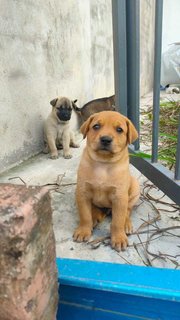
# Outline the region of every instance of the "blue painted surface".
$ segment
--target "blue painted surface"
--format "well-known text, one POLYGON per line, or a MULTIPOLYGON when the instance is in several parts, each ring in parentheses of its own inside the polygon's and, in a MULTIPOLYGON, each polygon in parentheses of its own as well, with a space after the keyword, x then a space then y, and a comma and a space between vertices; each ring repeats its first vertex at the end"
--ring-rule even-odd
POLYGON ((57 263, 60 282, 60 304, 57 319, 69 320, 78 319, 100 319, 104 320, 109 319, 151 319, 180 320, 180 271, 176 270, 155 268, 124 265, 108 263, 67 259, 57 259, 57 263))

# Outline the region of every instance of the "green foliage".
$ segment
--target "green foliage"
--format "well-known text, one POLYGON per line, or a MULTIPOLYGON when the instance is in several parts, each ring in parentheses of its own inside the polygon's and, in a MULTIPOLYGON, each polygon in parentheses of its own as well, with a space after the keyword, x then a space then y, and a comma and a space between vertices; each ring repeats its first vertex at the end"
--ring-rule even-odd
POLYGON ((177 136, 173 136, 169 134, 165 133, 160 133, 160 136, 164 137, 170 140, 177 142, 177 136))
MULTIPOLYGON (((159 142, 160 142, 158 154, 158 158, 166 165, 170 168, 173 168, 175 164, 176 154, 177 140, 177 136, 178 124, 180 112, 180 101, 176 101, 172 100, 173 101, 161 102, 160 104, 159 127, 160 134, 159 137, 159 142)), ((149 121, 153 121, 153 115, 152 108, 151 108, 146 112, 144 112, 144 113, 149 121)), ((143 158, 152 157, 148 154, 142 154, 140 152, 139 157, 145 157, 143 158)))
POLYGON ((129 155, 133 157, 145 158, 146 159, 151 159, 151 155, 143 152, 137 152, 134 154, 130 153, 129 155))

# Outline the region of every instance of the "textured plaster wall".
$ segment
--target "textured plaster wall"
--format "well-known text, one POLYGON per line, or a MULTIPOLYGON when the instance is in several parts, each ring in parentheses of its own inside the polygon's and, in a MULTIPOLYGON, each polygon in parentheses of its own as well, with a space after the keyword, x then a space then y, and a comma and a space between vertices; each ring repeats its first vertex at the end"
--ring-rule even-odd
MULTIPOLYGON (((59 95, 65 95, 73 99, 77 98, 80 106, 92 99, 113 94, 114 90, 113 57, 112 34, 111 0, 31 0, 0 0, 0 110, 0 172, 42 150, 43 136, 42 123, 50 111, 49 101, 59 95)), ((152 85, 152 29, 153 15, 152 11, 154 0, 141 0, 141 95, 150 90, 152 85)), ((78 124, 75 114, 73 118, 74 128, 78 124)))
POLYGON ((73 99, 77 98, 80 106, 87 101, 96 97, 114 94, 113 75, 112 32, 111 9, 111 0, 68 0, 64 1, 60 0, 28 0, 24 1, 16 0, 0 0, 0 7, 0 107, 0 171, 1 171, 41 150, 43 141, 42 128, 43 120, 50 111, 49 101, 58 95, 66 95, 73 99))
POLYGON ((140 95, 142 96, 148 92, 152 90, 153 81, 153 77, 154 45, 154 28, 155 6, 155 0, 140 0, 140 95))

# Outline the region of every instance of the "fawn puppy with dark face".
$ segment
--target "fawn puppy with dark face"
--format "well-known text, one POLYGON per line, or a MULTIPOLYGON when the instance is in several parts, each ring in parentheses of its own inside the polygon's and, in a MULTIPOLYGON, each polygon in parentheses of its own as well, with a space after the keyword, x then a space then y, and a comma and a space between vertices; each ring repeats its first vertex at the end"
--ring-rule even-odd
POLYGON ((68 159, 72 157, 70 150, 70 146, 76 148, 80 146, 75 142, 74 134, 70 127, 70 123, 73 105, 76 101, 72 101, 66 97, 54 98, 50 103, 52 106, 52 110, 44 124, 44 137, 45 147, 43 151, 45 153, 50 153, 51 159, 58 159, 58 149, 63 149, 63 154, 64 158, 68 159))
POLYGON ((111 235, 111 244, 114 249, 118 251, 126 249, 128 243, 127 234, 132 233, 132 225, 130 215, 133 207, 139 198, 140 192, 138 181, 130 175, 129 166, 128 144, 130 144, 138 138, 138 134, 133 124, 129 119, 117 112, 108 111, 104 111, 92 115, 81 127, 81 131, 84 137, 87 137, 87 142, 80 162, 77 177, 76 199, 80 222, 78 227, 74 233, 74 240, 79 242, 88 241, 91 236, 93 228, 98 222, 101 222, 105 214, 103 208, 109 208, 112 212, 111 235))

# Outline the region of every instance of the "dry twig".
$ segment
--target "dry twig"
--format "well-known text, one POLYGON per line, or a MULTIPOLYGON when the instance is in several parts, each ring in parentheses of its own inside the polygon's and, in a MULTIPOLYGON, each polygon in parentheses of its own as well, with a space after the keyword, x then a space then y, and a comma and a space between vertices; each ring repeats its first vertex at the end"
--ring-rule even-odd
MULTIPOLYGON (((159 253, 157 254, 150 251, 149 248, 150 240, 152 240, 152 238, 156 235, 160 234, 160 233, 162 234, 170 230, 179 229, 180 229, 180 226, 170 226, 172 227, 162 228, 160 230, 160 228, 151 234, 147 242, 146 243, 145 248, 146 252, 154 258, 157 259, 157 258, 161 259, 165 261, 166 259, 164 258, 169 256, 168 255, 163 253, 159 253)), ((174 258, 180 256, 180 255, 176 255, 178 256, 174 256, 174 258)))
POLYGON ((21 177, 17 176, 18 177, 12 177, 8 178, 8 180, 19 179, 20 179, 22 183, 26 185, 26 183, 21 177))

